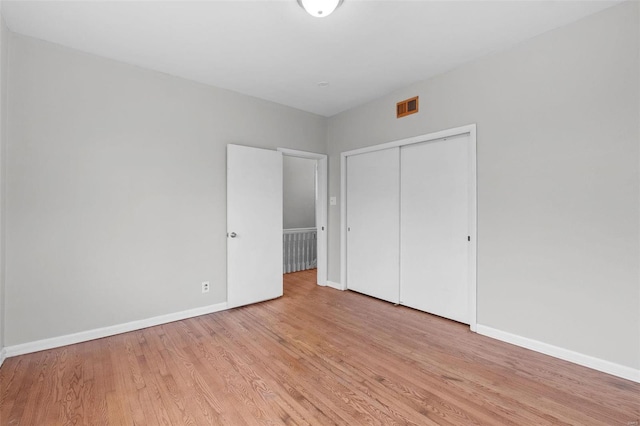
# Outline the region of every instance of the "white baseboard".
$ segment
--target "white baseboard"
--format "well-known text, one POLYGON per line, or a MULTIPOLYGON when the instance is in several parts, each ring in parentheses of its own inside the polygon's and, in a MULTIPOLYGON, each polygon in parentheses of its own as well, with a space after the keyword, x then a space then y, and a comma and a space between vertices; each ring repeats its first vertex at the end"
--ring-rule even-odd
POLYGON ((6 354, 6 350, 4 348, 0 350, 0 367, 1 367, 3 363, 7 356, 6 354))
POLYGON ((477 327, 477 333, 541 353, 609 374, 629 380, 640 383, 640 369, 636 369, 618 364, 549 344, 478 324, 477 327))
POLYGON ((83 342, 146 328, 220 311, 227 309, 227 302, 222 303, 154 317, 146 319, 100 328, 67 335, 35 341, 22 344, 5 347, 3 351, 5 357, 9 357, 46 350, 59 347, 83 342))
POLYGON ((345 290, 341 284, 327 280, 326 286, 329 287, 342 291, 345 290))

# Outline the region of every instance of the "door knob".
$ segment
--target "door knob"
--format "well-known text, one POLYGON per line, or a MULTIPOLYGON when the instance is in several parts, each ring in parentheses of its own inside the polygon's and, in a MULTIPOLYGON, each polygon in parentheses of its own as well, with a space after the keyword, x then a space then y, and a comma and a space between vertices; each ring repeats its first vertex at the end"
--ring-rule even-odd
POLYGON ((234 232, 231 232, 229 235, 229 237, 234 238, 238 235, 234 232))

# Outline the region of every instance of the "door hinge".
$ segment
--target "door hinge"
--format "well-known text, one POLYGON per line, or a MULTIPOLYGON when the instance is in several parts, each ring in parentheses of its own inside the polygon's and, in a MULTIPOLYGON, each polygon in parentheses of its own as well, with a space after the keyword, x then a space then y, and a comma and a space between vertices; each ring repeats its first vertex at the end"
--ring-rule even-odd
POLYGON ((468 236, 468 240, 470 243, 470 236, 468 236))

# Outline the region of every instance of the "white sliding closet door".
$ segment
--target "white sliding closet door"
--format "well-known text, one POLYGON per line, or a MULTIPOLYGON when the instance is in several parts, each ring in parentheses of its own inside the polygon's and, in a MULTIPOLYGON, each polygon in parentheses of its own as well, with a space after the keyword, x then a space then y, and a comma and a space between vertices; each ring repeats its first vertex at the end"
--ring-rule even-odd
POLYGON ((346 182, 348 203, 347 208, 347 288, 359 292, 394 303, 399 302, 399 180, 400 176, 399 165, 399 147, 361 154, 347 157, 346 182))
POLYGON ((470 324, 469 237, 469 193, 470 189, 469 170, 469 135, 461 135, 456 137, 409 145, 401 147, 401 262, 400 301, 404 305, 464 323, 470 324))

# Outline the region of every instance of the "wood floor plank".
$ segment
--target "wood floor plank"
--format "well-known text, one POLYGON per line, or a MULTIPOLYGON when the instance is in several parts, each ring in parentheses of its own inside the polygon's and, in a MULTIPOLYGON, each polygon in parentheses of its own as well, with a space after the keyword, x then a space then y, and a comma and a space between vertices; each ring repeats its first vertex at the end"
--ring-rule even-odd
POLYGON ((279 299, 66 347, 10 358, 0 367, 0 425, 58 425, 77 424, 100 425, 384 425, 616 425, 629 426, 640 421, 640 385, 469 332, 467 326, 348 291, 344 292, 315 285, 315 271, 303 271, 285 275, 285 295, 279 299))

